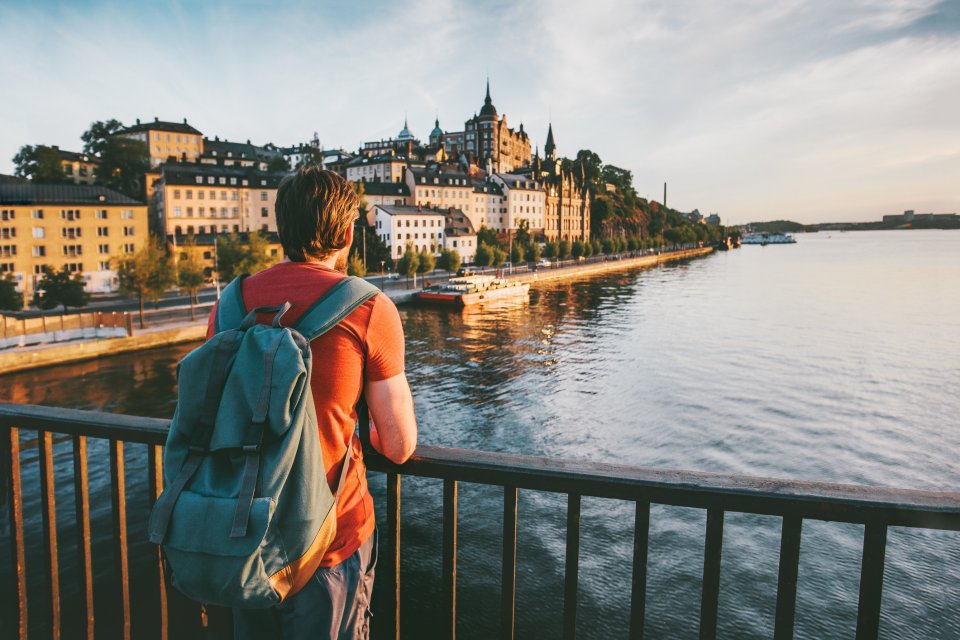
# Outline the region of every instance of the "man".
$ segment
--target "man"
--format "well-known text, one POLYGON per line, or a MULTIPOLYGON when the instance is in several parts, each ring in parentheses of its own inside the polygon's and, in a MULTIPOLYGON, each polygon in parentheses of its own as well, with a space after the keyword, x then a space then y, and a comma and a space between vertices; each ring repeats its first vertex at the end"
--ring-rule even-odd
MULTIPOLYGON (((372 417, 371 442, 375 449, 398 465, 408 459, 416 447, 417 431, 411 394, 404 372, 404 337, 399 315, 392 301, 380 292, 311 344, 314 364, 311 379, 327 481, 335 489, 357 418, 355 408, 363 391, 372 417)), ((368 637, 369 606, 377 553, 373 504, 367 485, 361 447, 355 443, 351 465, 337 504, 337 534, 313 578, 300 591, 270 610, 234 610, 235 638, 242 639, 281 638, 291 640, 306 638, 355 639, 368 637)), ((243 280, 242 295, 247 310, 262 306, 278 306, 288 301, 293 305, 283 317, 283 326, 292 326, 311 305, 343 277, 358 214, 359 200, 350 183, 336 174, 311 165, 284 179, 277 190, 276 214, 279 234, 286 258, 283 262, 243 280)), ((214 334, 214 308, 208 326, 208 338, 214 334)))

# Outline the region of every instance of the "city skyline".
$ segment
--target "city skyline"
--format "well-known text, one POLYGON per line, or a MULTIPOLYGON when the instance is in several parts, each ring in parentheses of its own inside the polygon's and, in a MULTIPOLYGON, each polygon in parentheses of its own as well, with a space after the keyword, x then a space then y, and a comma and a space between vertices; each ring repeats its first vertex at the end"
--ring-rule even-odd
POLYGON ((632 170, 639 195, 661 201, 664 181, 669 183, 668 204, 680 210, 718 211, 726 224, 787 217, 802 222, 874 220, 904 210, 951 212, 960 210, 960 120, 954 114, 960 93, 960 9, 955 1, 827 3, 823 2, 741 3, 721 11, 700 2, 630 4, 496 3, 479 6, 439 1, 402 6, 339 3, 322 8, 299 4, 173 2, 153 7, 94 1, 65 5, 43 2, 28 7, 0 4, 0 33, 18 61, 0 68, 1 86, 17 88, 0 105, 0 174, 13 172, 12 157, 23 144, 48 144, 75 151, 89 122, 115 117, 130 125, 137 119, 188 120, 208 136, 285 145, 308 140, 316 130, 324 147, 356 150, 364 141, 395 136, 407 118, 413 134, 425 141, 437 116, 443 129, 456 132, 481 106, 488 76, 494 102, 515 128, 522 124, 542 153, 548 125, 552 121, 560 155, 570 156, 587 147, 605 162, 632 170))

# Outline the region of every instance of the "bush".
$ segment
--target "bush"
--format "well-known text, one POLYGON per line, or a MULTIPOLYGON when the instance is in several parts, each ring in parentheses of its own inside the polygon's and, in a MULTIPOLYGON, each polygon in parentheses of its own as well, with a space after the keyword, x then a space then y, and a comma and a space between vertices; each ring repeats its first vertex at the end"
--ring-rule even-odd
POLYGON ((24 305, 23 294, 16 290, 16 282, 12 275, 8 273, 5 277, 0 278, 0 310, 16 312, 22 310, 24 305))

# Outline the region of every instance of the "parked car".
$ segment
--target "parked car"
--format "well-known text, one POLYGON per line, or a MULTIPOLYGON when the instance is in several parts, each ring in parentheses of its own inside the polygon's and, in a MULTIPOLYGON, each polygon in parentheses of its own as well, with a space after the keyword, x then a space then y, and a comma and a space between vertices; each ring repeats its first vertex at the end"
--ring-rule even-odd
POLYGON ((552 263, 551 262, 550 260, 543 258, 538 261, 537 264, 538 267, 550 267, 552 263))

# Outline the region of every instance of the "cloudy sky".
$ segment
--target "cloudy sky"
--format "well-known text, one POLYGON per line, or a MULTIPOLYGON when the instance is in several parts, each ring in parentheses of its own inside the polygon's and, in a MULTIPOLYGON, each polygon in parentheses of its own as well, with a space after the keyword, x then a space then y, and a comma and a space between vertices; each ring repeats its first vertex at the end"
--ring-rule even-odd
POLYGON ((960 212, 960 0, 593 0, 345 2, 296 2, 237 0, 19 2, 0 0, 0 37, 4 52, 0 68, 0 173, 12 172, 11 158, 23 144, 57 144, 66 149, 80 149, 79 137, 91 121, 115 117, 129 124, 136 118, 187 119, 208 136, 285 144, 306 140, 316 131, 325 147, 357 148, 363 141, 397 134, 406 114, 414 134, 426 139, 436 114, 445 130, 457 130, 482 104, 485 79, 489 74, 494 102, 513 127, 522 123, 541 149, 551 120, 562 155, 589 147, 607 163, 631 169, 640 195, 661 199, 664 180, 669 183, 668 203, 673 207, 720 213, 725 223, 785 218, 807 222, 870 219, 904 210, 960 212))

